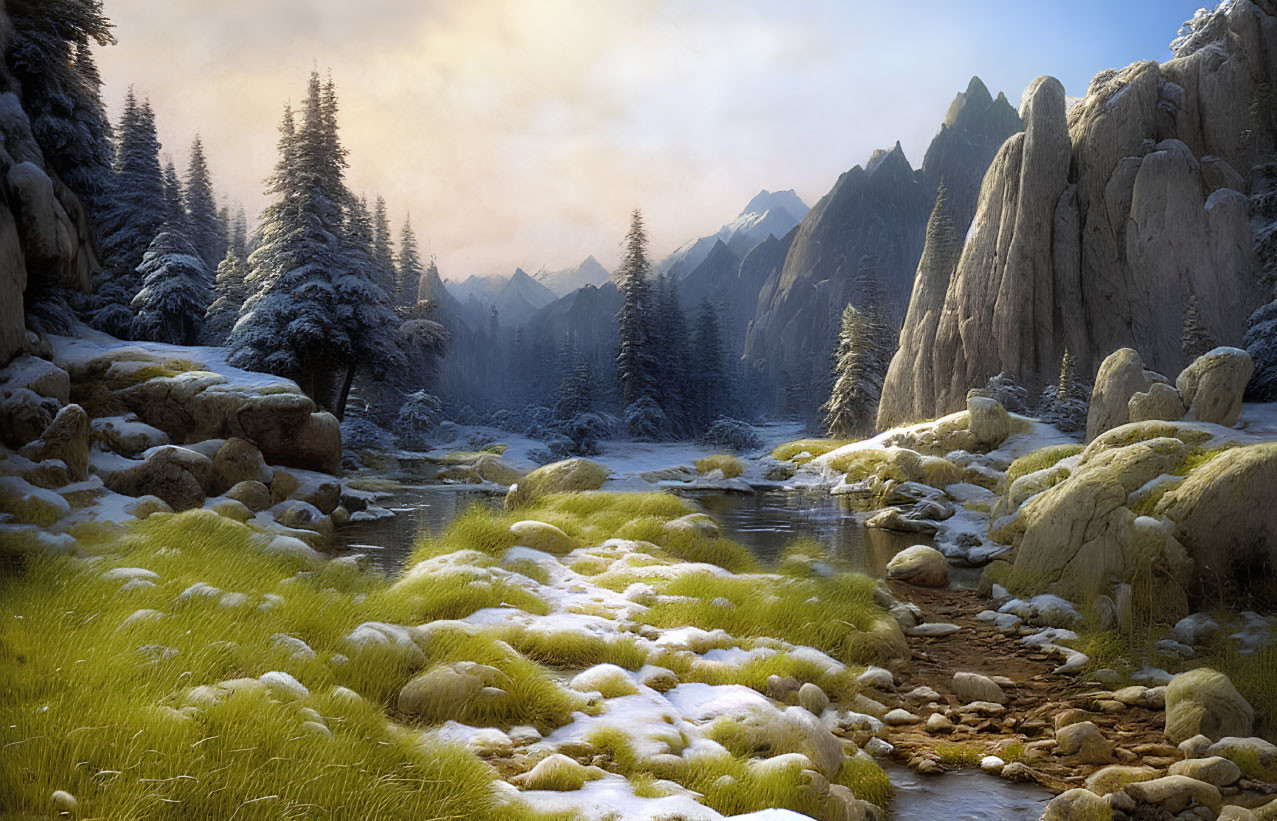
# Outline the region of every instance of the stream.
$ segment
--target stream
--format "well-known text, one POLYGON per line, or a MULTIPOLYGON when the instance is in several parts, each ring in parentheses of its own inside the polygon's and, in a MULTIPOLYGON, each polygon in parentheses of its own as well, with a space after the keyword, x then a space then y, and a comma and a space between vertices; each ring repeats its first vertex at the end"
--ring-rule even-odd
MULTIPOLYGON (((773 562, 793 538, 812 538, 831 546, 835 557, 852 569, 881 579, 887 563, 900 549, 927 541, 926 537, 863 527, 864 514, 856 514, 843 501, 822 489, 765 489, 753 495, 701 491, 685 495, 701 504, 720 524, 725 535, 750 548, 764 564, 773 562)), ((883 763, 897 791, 892 814, 897 821, 1037 821, 1051 793, 1037 785, 1014 783, 972 768, 937 776, 923 776, 899 764, 883 763)), ((395 517, 347 524, 338 531, 348 549, 365 553, 390 577, 401 570, 419 534, 438 535, 456 515, 475 503, 501 507, 505 494, 463 485, 420 485, 405 485, 379 504, 395 512, 395 517)), ((973 588, 979 576, 979 568, 951 568, 952 585, 973 588)))

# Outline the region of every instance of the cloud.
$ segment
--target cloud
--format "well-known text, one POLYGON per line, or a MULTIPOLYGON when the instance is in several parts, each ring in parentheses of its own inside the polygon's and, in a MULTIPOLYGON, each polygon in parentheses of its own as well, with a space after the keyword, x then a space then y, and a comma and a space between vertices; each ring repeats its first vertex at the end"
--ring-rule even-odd
POLYGON ((902 15, 897 7, 820 0, 789 7, 759 1, 583 0, 223 0, 107 0, 120 44, 99 54, 109 100, 117 106, 130 82, 153 101, 164 145, 182 163, 194 132, 202 133, 219 190, 256 212, 263 206, 262 181, 275 162, 276 127, 284 102, 301 97, 311 67, 332 72, 340 93, 342 136, 350 152, 349 182, 356 192, 385 195, 397 220, 410 211, 415 228, 449 277, 572 265, 591 253, 611 265, 632 207, 644 207, 658 256, 730 219, 759 188, 795 188, 811 204, 849 167, 899 138, 916 165, 952 98, 974 72, 1014 100, 1036 73, 1027 63, 1044 59, 1037 48, 1008 48, 1005 33, 955 3, 902 15))

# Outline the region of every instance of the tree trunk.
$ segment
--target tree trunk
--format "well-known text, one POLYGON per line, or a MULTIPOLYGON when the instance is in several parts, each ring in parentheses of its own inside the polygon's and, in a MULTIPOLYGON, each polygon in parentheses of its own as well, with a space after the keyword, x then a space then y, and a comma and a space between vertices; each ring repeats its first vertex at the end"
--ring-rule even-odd
POLYGON ((356 371, 356 365, 353 360, 347 364, 347 366, 337 398, 334 413, 339 421, 344 420, 344 412, 347 402, 348 397, 356 371))

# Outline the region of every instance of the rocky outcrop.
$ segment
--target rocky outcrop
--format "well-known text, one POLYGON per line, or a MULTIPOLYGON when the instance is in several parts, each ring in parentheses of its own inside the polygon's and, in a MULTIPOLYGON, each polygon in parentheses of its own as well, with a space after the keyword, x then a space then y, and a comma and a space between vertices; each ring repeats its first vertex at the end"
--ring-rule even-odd
MULTIPOLYGON (((17 94, 7 90, 0 94, 0 366, 14 357, 27 343, 25 310, 33 295, 37 296, 53 288, 69 288, 88 292, 93 274, 100 266, 84 206, 48 167, 32 133, 30 121, 17 94)), ((0 77, 0 89, 5 85, 4 77, 0 77)))
POLYGON ((905 313, 923 246, 926 226, 941 181, 946 183, 960 235, 974 206, 978 182, 1003 141, 1020 128, 1019 118, 1003 96, 994 99, 976 77, 965 93, 958 95, 927 153, 921 170, 915 172, 898 144, 890 150, 876 152, 867 163, 843 174, 829 193, 807 215, 797 229, 782 269, 763 286, 743 354, 775 385, 807 385, 813 372, 825 369, 841 311, 848 302, 859 303, 867 296, 857 275, 867 256, 892 323, 898 325, 905 313))
POLYGON ((1065 348, 1074 354, 1083 374, 1090 375, 1109 352, 1127 346, 1138 348, 1151 368, 1168 373, 1182 369, 1180 338, 1189 299, 1196 296, 1205 331, 1224 344, 1240 343, 1246 316, 1260 301, 1254 285, 1255 264, 1246 189, 1256 158, 1272 149, 1277 133, 1255 104, 1277 80, 1277 11, 1268 0, 1237 0, 1202 21, 1167 64, 1144 62, 1096 75, 1083 102, 1067 110, 1063 87, 1052 78, 1040 78, 1026 93, 1021 114, 1026 131, 1005 143, 984 179, 974 223, 950 280, 931 270, 884 385, 879 427, 939 415, 959 407, 968 389, 1004 372, 1034 393, 1057 376, 1065 348))

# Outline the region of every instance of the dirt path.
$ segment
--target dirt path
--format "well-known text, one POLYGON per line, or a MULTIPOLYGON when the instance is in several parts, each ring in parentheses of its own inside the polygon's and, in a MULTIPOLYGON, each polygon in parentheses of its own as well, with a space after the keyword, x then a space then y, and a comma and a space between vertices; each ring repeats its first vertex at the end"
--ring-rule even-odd
MULTIPOLYGON (((1035 780, 1058 792, 1080 785, 1088 775, 1103 765, 1089 765, 1052 755, 1055 716, 1074 707, 1086 712, 1085 720, 1093 721, 1116 747, 1113 763, 1167 765, 1179 756, 1178 750, 1165 744, 1162 711, 1117 704, 1107 697, 1111 694, 1071 676, 1052 672, 1061 664, 1061 658, 1018 643, 1018 636, 1007 636, 975 617, 989 606, 987 599, 970 590, 920 588, 900 583, 890 583, 896 597, 921 607, 926 621, 959 624, 961 631, 941 638, 910 637, 911 660, 895 671, 902 682, 897 691, 902 694, 922 685, 935 689, 948 704, 939 708, 954 722, 954 732, 944 735, 927 734, 924 723, 897 728, 890 737, 899 757, 906 761, 948 749, 948 761, 941 755, 947 769, 959 750, 949 745, 959 744, 978 749, 980 755, 1006 755, 1007 746, 1022 745, 1022 756, 1012 755, 1032 769, 1035 780), (953 674, 962 671, 1009 678, 1015 686, 1004 686, 1008 699, 1006 713, 992 717, 958 713, 959 701, 950 691, 953 674)), ((922 704, 912 711, 924 719, 934 710, 922 704)))

